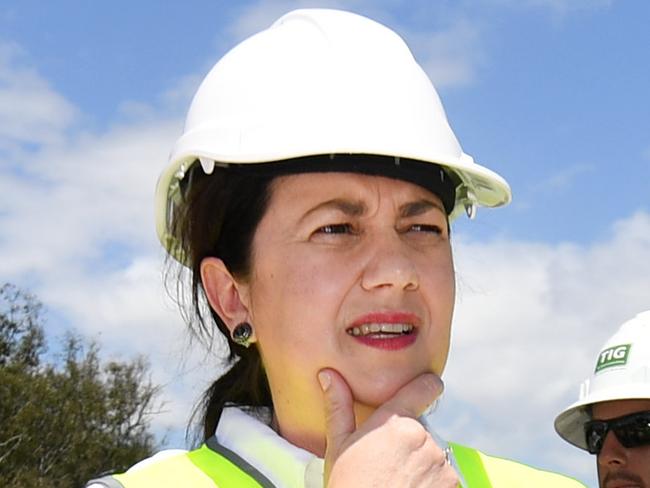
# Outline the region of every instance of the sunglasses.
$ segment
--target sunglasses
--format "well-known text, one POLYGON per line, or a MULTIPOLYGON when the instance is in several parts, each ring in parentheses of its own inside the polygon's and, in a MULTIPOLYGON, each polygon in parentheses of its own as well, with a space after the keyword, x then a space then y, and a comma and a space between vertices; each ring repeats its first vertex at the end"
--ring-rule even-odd
POLYGON ((650 444, 650 411, 644 411, 623 416, 608 420, 593 420, 586 422, 584 427, 588 452, 592 454, 599 454, 601 450, 608 432, 612 431, 623 446, 627 448, 632 448, 650 444))

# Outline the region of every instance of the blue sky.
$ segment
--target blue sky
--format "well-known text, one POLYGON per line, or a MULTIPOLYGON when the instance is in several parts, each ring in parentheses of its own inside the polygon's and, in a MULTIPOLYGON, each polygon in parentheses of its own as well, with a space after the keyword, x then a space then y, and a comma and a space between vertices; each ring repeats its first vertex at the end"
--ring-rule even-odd
POLYGON ((593 459, 563 444, 552 431, 552 417, 576 395, 578 382, 587 374, 598 348, 620 323, 650 305, 650 76, 649 34, 650 3, 630 0, 325 1, 317 4, 297 1, 98 2, 5 0, 0 11, 0 277, 30 288, 41 296, 59 325, 68 323, 105 344, 108 354, 150 353, 155 377, 167 385, 167 412, 156 425, 170 429, 170 442, 178 444, 189 401, 216 366, 183 342, 180 322, 159 283, 162 255, 154 235, 152 198, 155 181, 182 126, 183 114, 201 78, 227 49, 294 7, 327 6, 349 9, 381 21, 401 33, 438 88, 451 123, 466 152, 510 181, 515 199, 507 209, 479 210, 476 221, 460 220, 454 225, 459 292, 452 356, 447 372, 447 394, 439 412, 446 435, 490 451, 593 481, 593 459))

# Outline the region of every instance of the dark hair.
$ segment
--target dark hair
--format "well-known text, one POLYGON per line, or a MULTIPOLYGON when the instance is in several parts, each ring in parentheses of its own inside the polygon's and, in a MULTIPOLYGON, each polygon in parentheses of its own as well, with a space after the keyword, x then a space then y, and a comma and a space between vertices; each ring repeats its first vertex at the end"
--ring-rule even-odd
MULTIPOLYGON (((181 269, 180 273, 189 273, 191 290, 187 296, 182 288, 176 290, 181 307, 185 320, 196 337, 212 344, 214 322, 227 341, 228 353, 226 360, 227 371, 207 388, 195 413, 200 415, 202 427, 195 432, 202 442, 213 435, 224 407, 228 405, 236 405, 242 407, 272 407, 271 395, 257 347, 244 347, 233 342, 228 329, 219 315, 206 304, 205 294, 200 276, 200 264, 205 257, 218 256, 234 276, 246 280, 250 272, 253 237, 258 224, 265 212, 270 194, 271 175, 252 175, 216 167, 211 175, 206 175, 196 162, 182 181, 183 204, 179 208, 172 224, 172 232, 181 245, 189 269, 181 269)), ((178 279, 179 286, 188 281, 178 279)))

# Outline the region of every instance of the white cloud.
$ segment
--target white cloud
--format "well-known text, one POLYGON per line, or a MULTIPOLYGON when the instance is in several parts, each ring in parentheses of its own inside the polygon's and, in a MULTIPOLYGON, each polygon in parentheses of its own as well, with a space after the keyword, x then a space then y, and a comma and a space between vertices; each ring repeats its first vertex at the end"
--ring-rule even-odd
POLYGON ((48 146, 21 161, 22 172, 8 171, 0 184, 4 197, 0 222, 3 228, 3 237, 0 241, 0 252, 12 259, 0 261, 3 274, 11 274, 25 269, 54 270, 63 265, 69 269, 82 269, 90 273, 89 261, 93 259, 101 260, 91 267, 102 269, 102 259, 107 259, 117 245, 131 252, 153 249, 156 242, 153 230, 153 192, 157 176, 165 164, 171 143, 180 131, 180 122, 173 120, 114 128, 105 134, 89 134, 81 135, 64 147, 48 146))
POLYGON ((194 95, 205 75, 216 61, 215 59, 206 60, 206 66, 202 73, 196 73, 184 76, 177 80, 177 82, 163 93, 161 99, 165 107, 172 113, 180 113, 185 114, 194 95))
POLYGON ((477 71, 484 59, 485 54, 482 48, 480 31, 477 24, 466 19, 460 19, 452 22, 446 29, 424 34, 407 34, 409 43, 423 67, 437 88, 470 84, 474 79, 477 71))
POLYGON ((594 165, 590 164, 579 163, 567 167, 554 173, 546 179, 540 182, 536 189, 539 191, 558 190, 565 190, 570 188, 577 179, 589 173, 593 173, 596 168, 594 165))
POLYGON ((459 276, 459 301, 455 322, 453 347, 446 378, 449 401, 455 406, 448 424, 453 426, 459 417, 470 419, 451 428, 449 435, 486 450, 525 460, 550 467, 555 465, 575 474, 579 465, 583 476, 593 471, 593 460, 566 446, 555 435, 552 427, 554 418, 564 407, 576 400, 579 384, 589 373, 598 349, 623 321, 650 307, 650 213, 640 212, 613 225, 609 240, 588 245, 560 244, 555 245, 512 241, 477 243, 456 236, 457 271, 459 276), (553 454, 566 449, 566 457, 553 454), (543 447, 552 444, 553 450, 543 447))
MULTIPOLYGON (((425 32, 415 32, 401 27, 399 18, 391 19, 388 13, 391 1, 379 3, 360 0, 355 1, 349 0, 328 0, 319 4, 319 8, 337 8, 356 12, 384 23, 401 34, 409 45, 437 88, 467 84, 473 81, 476 70, 483 58, 480 39, 480 33, 477 25, 466 18, 452 18, 448 14, 444 17, 449 18, 446 28, 425 32)), ((263 0, 252 4, 244 10, 236 22, 231 26, 230 33, 235 43, 252 34, 268 27, 284 13, 297 8, 314 7, 309 1, 295 0, 263 0)))
MULTIPOLYGON (((0 270, 3 280, 27 283, 56 315, 64 317, 65 326, 74 327, 85 336, 98 340, 106 354, 118 355, 122 360, 137 354, 146 354, 152 364, 153 381, 170 386, 169 393, 178 390, 185 379, 186 369, 195 363, 185 340, 184 327, 177 312, 165 298, 161 280, 162 253, 156 239, 154 228, 153 194, 157 176, 165 164, 170 147, 180 130, 180 120, 151 120, 151 111, 147 110, 147 121, 114 127, 101 134, 78 134, 65 146, 47 140, 39 150, 23 151, 30 156, 12 160, 21 171, 3 170, 0 187, 3 197, 0 215, 0 270), (188 354, 187 364, 183 365, 180 358, 188 354)), ((170 395, 165 392, 165 413, 155 419, 156 428, 183 430, 188 415, 179 415, 179 411, 188 411, 191 404, 182 394, 170 395)))
POLYGON ((120 110, 129 120, 99 133, 80 132, 72 126, 80 115, 79 110, 54 91, 35 69, 21 60, 25 57, 17 45, 0 44, 0 159, 0 230, 0 275, 3 280, 26 286, 44 302, 52 317, 48 330, 53 340, 61 332, 60 327, 73 328, 100 344, 105 355, 123 360, 142 353, 151 361, 153 382, 165 386, 163 414, 156 417, 154 425, 159 433, 170 429, 175 442, 182 442, 182 434, 195 401, 207 382, 218 375, 220 365, 214 352, 209 355, 199 347, 191 345, 177 310, 166 296, 161 278, 162 252, 155 235, 153 197, 156 180, 167 159, 172 144, 181 131, 181 120, 175 117, 165 118, 160 113, 174 113, 180 99, 188 99, 189 85, 196 82, 196 76, 188 76, 161 97, 163 107, 154 107, 134 102, 125 102, 120 110))
POLYGON ((216 378, 221 370, 219 350, 209 353, 203 348, 190 342, 186 327, 180 317, 176 307, 167 296, 163 288, 161 275, 162 261, 157 257, 135 257, 131 264, 103 275, 95 276, 76 272, 62 280, 59 273, 64 273, 63 269, 48 274, 48 281, 42 285, 39 295, 48 306, 65 315, 68 322, 75 325, 86 337, 96 340, 101 346, 104 354, 115 359, 126 360, 140 354, 145 356, 150 363, 153 383, 162 386, 163 390, 159 399, 163 404, 162 412, 153 419, 153 426, 158 433, 169 433, 171 442, 177 447, 183 445, 183 435, 195 403, 211 380, 216 378))
MULTIPOLYGON (((313 2, 306 0, 260 0, 256 2, 251 2, 241 13, 237 19, 231 26, 230 33, 234 40, 233 42, 238 42, 251 35, 267 28, 282 15, 294 9, 307 8, 314 8, 313 2)), ((364 2, 325 0, 319 3, 319 8, 346 8, 345 5, 350 9, 350 4, 360 4, 364 2)))
POLYGON ((642 151, 642 156, 645 160, 650 162, 650 147, 649 147, 642 151))
POLYGON ((0 150, 15 150, 17 144, 50 144, 62 141, 63 131, 73 123, 78 112, 64 97, 54 91, 49 84, 38 72, 23 61, 25 55, 16 44, 0 41, 0 150))

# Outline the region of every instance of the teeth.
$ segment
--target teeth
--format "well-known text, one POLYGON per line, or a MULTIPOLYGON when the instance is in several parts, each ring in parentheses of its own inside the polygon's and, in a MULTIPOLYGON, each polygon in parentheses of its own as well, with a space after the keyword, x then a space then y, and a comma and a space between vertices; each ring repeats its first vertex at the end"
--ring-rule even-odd
POLYGON ((410 333, 414 328, 412 324, 374 323, 372 324, 364 324, 358 327, 354 327, 347 330, 347 333, 353 336, 364 336, 381 332, 384 333, 393 334, 410 333))

